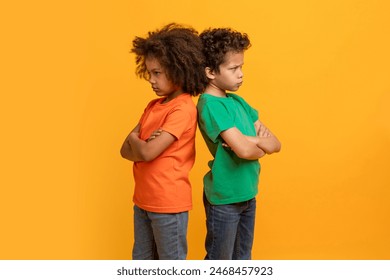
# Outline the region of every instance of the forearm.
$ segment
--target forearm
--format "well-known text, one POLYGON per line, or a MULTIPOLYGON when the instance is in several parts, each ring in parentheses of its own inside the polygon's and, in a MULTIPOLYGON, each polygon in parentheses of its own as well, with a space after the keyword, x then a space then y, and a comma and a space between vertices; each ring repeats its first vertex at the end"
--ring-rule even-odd
POLYGON ((254 123, 256 131, 257 136, 254 141, 257 141, 257 146, 263 150, 268 154, 273 154, 271 153, 279 152, 281 148, 281 144, 280 142, 274 134, 262 123, 258 120, 254 123))
POLYGON ((123 144, 120 152, 122 157, 128 160, 135 162, 137 161, 141 161, 141 157, 137 156, 132 147, 129 141, 130 134, 125 140, 123 144))
POLYGON ((264 156, 266 153, 260 148, 255 144, 251 142, 248 142, 244 147, 238 148, 231 148, 231 149, 238 157, 249 160, 255 160, 260 158, 264 156))
POLYGON ((262 143, 265 142, 269 142, 267 141, 262 141, 260 137, 256 136, 249 136, 245 135, 245 137, 248 141, 248 145, 255 144, 257 149, 253 149, 252 153, 255 157, 260 158, 264 156, 269 153, 271 147, 270 146, 272 145, 267 145, 270 143, 262 143))
POLYGON ((253 160, 260 158, 265 155, 265 152, 257 146, 256 137, 251 138, 242 134, 238 129, 235 127, 222 132, 221 135, 227 146, 231 148, 234 153, 239 157, 244 159, 253 160))
POLYGON ((249 141, 251 143, 255 143, 253 144, 257 145, 259 141, 259 137, 257 136, 250 136, 244 135, 248 142, 249 141))
POLYGON ((141 161, 141 159, 134 148, 131 144, 129 140, 132 134, 136 134, 138 138, 138 136, 140 128, 140 126, 141 125, 137 124, 125 139, 125 140, 121 148, 120 152, 123 158, 127 159, 134 162, 139 161, 141 161))
POLYGON ((274 136, 272 135, 268 137, 258 137, 257 136, 258 140, 257 146, 268 154, 279 152, 281 148, 281 144, 277 138, 274 136))
POLYGON ((136 133, 130 133, 128 140, 129 145, 132 147, 132 151, 134 156, 137 160, 138 161, 146 161, 151 160, 146 156, 147 150, 147 142, 143 140, 140 139, 138 134, 136 133))
POLYGON ((245 159, 251 160, 255 160, 261 158, 266 155, 266 152, 262 149, 257 146, 250 152, 250 153, 248 157, 245 159))
POLYGON ((159 135, 157 136, 149 138, 145 141, 139 138, 139 133, 130 133, 128 141, 132 148, 134 154, 136 158, 140 161, 151 161, 158 157, 162 153, 177 139, 168 132, 163 131, 156 133, 155 132, 151 135, 159 135))

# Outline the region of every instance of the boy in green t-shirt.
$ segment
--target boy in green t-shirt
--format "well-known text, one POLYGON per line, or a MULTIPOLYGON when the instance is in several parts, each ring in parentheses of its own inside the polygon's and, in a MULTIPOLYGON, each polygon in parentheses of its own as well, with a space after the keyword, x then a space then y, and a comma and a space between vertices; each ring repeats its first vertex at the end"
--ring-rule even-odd
POLYGON ((206 62, 205 72, 208 78, 208 83, 205 91, 200 97, 197 105, 199 127, 203 137, 214 159, 209 162, 210 171, 204 176, 204 202, 207 220, 206 255, 205 259, 251 259, 251 254, 254 232, 256 205, 256 199, 260 169, 258 159, 269 153, 279 152, 281 145, 277 138, 259 120, 257 111, 250 106, 244 99, 233 93, 227 93, 227 91, 236 92, 242 84, 243 78, 244 51, 250 47, 250 42, 248 36, 228 28, 219 28, 205 30, 200 35, 203 45, 206 62))

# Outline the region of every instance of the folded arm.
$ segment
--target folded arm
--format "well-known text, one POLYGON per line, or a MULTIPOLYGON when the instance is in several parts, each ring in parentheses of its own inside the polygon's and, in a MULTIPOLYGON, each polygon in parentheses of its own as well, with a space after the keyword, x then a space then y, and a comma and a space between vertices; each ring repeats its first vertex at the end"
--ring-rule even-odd
POLYGON ((139 161, 152 161, 157 157, 171 145, 176 139, 173 135, 165 131, 161 131, 159 136, 152 139, 149 138, 147 141, 141 140, 139 137, 139 133, 131 133, 129 138, 129 142, 136 156, 139 161))
POLYGON ((152 135, 145 141, 139 138, 139 124, 133 130, 127 137, 122 147, 121 152, 122 157, 132 161, 152 161, 157 157, 173 143, 176 139, 173 135, 165 131, 159 129, 152 133, 152 135))
POLYGON ((130 135, 133 133, 139 133, 139 131, 140 125, 138 124, 130 133, 126 138, 123 144, 122 145, 120 152, 122 157, 128 160, 133 161, 140 161, 140 158, 137 158, 137 157, 132 148, 129 141, 130 135))
POLYGON ((265 151, 258 147, 257 143, 249 139, 244 135, 235 127, 233 127, 224 131, 220 134, 227 146, 231 148, 237 156, 244 159, 253 160, 260 158, 265 155, 265 151))
POLYGON ((262 123, 258 120, 254 123, 257 134, 257 136, 254 141, 257 141, 257 146, 262 149, 262 150, 268 154, 279 152, 281 148, 281 144, 280 142, 272 132, 262 123))

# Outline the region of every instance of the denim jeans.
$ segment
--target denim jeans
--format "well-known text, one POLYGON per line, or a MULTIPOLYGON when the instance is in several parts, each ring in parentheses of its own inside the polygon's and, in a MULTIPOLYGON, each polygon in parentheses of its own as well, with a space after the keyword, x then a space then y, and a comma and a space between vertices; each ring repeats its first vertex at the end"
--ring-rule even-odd
POLYGON ((187 233, 188 217, 188 212, 176 213, 171 214, 148 212, 134 205, 134 243, 132 255, 133 260, 182 260, 186 259, 187 253, 187 241, 186 237, 187 233))
POLYGON ((225 205, 211 205, 205 196, 203 198, 205 208, 207 232, 205 244, 207 254, 205 258, 207 260, 247 260, 251 259, 251 254, 254 236, 255 217, 256 207, 256 198, 243 202, 225 205))

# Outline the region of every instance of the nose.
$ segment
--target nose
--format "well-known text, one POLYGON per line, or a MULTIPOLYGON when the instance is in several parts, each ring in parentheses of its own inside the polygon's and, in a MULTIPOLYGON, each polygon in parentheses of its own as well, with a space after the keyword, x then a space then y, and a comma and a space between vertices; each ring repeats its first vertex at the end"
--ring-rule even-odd
POLYGON ((240 79, 243 78, 244 75, 242 70, 240 67, 239 72, 238 74, 240 79))

